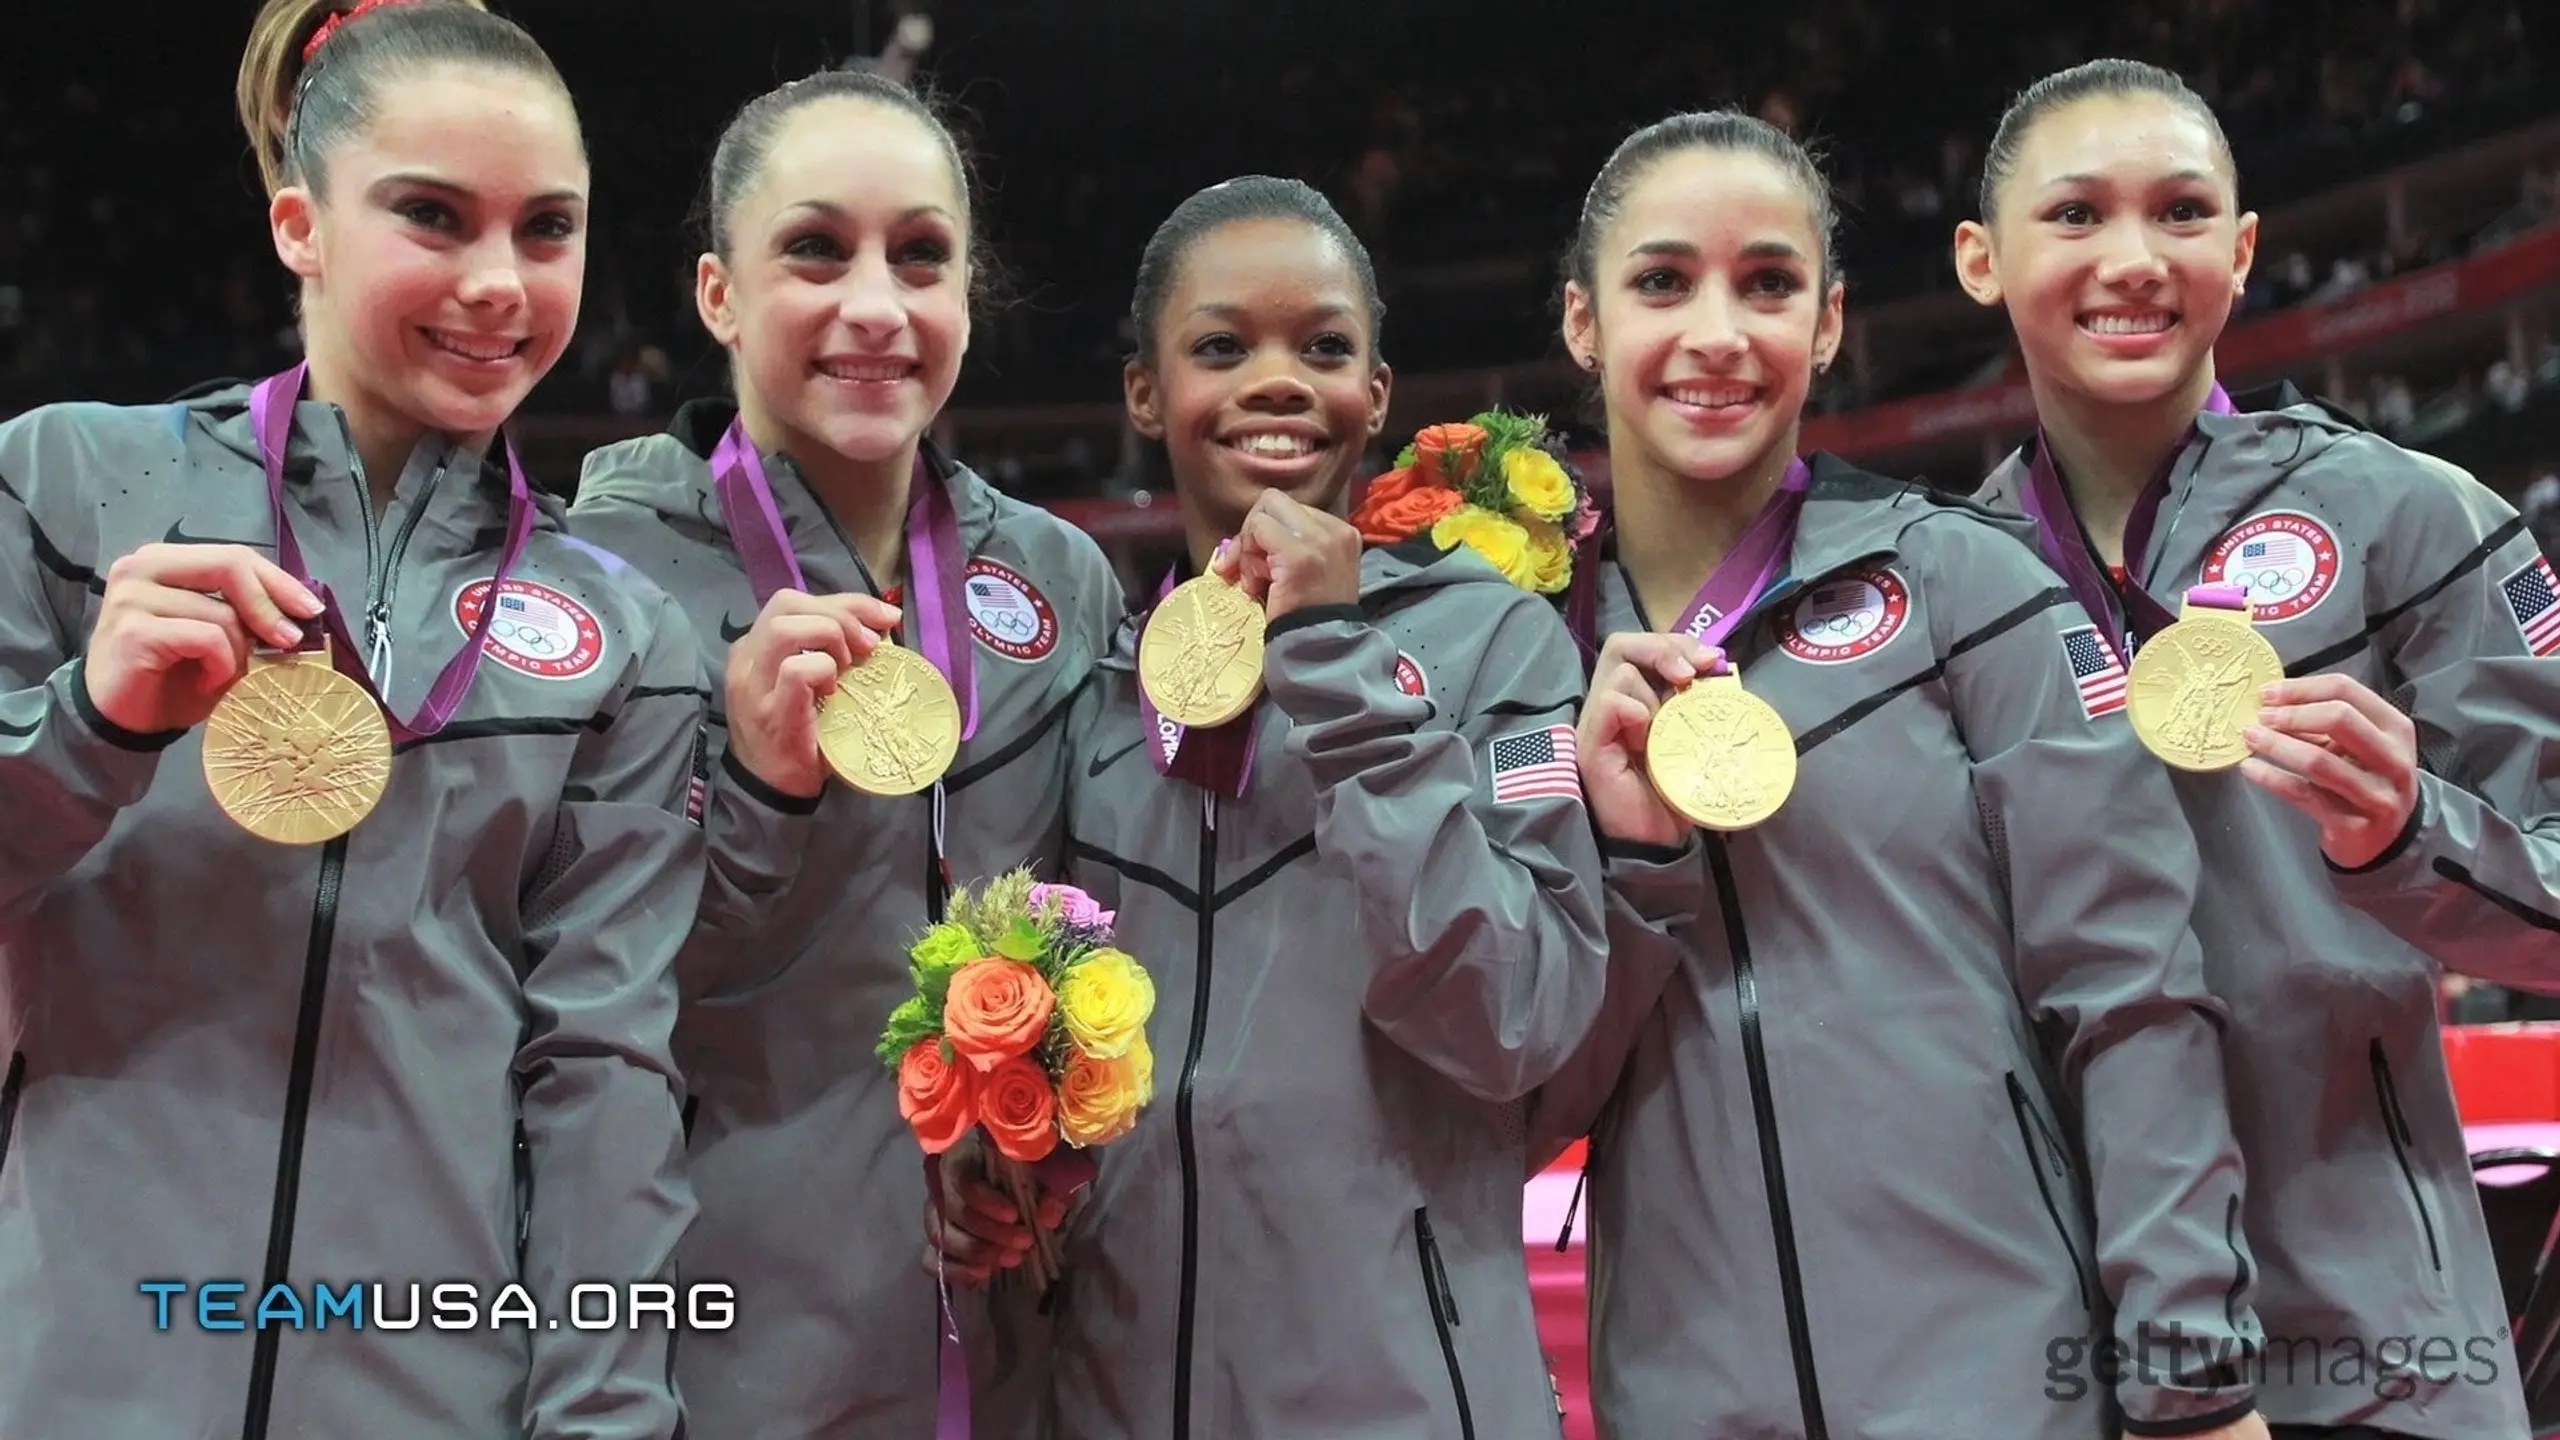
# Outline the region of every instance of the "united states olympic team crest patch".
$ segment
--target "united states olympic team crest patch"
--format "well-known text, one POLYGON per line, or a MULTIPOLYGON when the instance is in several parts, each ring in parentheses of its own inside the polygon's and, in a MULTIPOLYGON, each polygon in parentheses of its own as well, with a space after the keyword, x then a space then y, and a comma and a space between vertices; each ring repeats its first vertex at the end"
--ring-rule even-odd
MULTIPOLYGON (((572 680, 594 672, 605 656, 605 640, 597 616, 574 598, 537 582, 510 578, 498 592, 495 612, 483 648, 485 657, 520 673, 545 680, 572 680)), ((480 620, 491 594, 491 580, 483 579, 464 585, 454 596, 451 614, 459 630, 467 637, 480 620)))
POLYGON ((1781 649, 1795 658, 1817 664, 1838 664, 1860 659, 1885 647, 1907 626, 1912 599, 1906 583, 1889 568, 1876 567, 1815 584, 1798 599, 1780 639, 1781 649))
POLYGON ((966 569, 964 588, 971 631, 982 645, 1004 658, 1027 663, 1045 658, 1056 648, 1061 628, 1054 607, 1027 577, 996 560, 980 557, 971 559, 966 569))
POLYGON ((2214 546, 2204 560, 2200 576, 2203 584, 2245 583, 2249 586, 2254 620, 2261 624, 2285 622, 2308 613, 2335 591, 2341 570, 2340 549, 2335 535, 2321 520, 2300 511, 2278 510, 2252 516, 2232 528, 2214 546))
POLYGON ((1427 681, 1425 673, 1416 661, 1408 654, 1399 651, 1393 679, 1400 692, 1416 698, 1427 698, 1427 681))

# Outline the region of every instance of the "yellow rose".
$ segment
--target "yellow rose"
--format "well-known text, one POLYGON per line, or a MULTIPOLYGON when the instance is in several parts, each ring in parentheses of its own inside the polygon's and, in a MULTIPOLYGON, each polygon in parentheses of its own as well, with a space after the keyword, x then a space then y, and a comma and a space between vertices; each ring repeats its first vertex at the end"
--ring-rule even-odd
POLYGON ((1514 507, 1528 510, 1540 519, 1560 522, 1572 509, 1576 501, 1570 478, 1554 456, 1541 449, 1525 446, 1506 453, 1502 460, 1503 475, 1514 507))
POLYGON ((1571 543, 1559 526, 1544 520, 1530 520, 1523 525, 1527 535, 1530 576, 1529 587, 1540 594, 1560 593, 1568 584, 1573 556, 1571 543))
POLYGON ((1475 550, 1507 578, 1526 588, 1530 583, 1529 535, 1515 520, 1471 504, 1452 512, 1434 525, 1430 536, 1435 544, 1448 549, 1462 544, 1475 550))
POLYGON ((1114 948, 1094 951, 1067 971, 1058 991, 1062 1020, 1071 1038, 1086 1055, 1103 1060, 1118 1059, 1143 1040, 1144 1030, 1156 1000, 1151 976, 1130 956, 1114 948))
POLYGON ((1139 1110, 1153 1100, 1153 1056, 1141 1032, 1125 1054, 1108 1060, 1080 1053, 1073 1055, 1060 1082, 1058 1115, 1061 1134, 1072 1145, 1083 1148, 1115 1141, 1134 1127, 1139 1110))

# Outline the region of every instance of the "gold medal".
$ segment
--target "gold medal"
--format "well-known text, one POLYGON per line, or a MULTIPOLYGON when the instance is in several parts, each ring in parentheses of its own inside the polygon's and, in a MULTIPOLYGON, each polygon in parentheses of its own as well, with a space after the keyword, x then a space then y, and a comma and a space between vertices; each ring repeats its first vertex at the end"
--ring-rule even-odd
POLYGON ((1140 683, 1162 717, 1188 727, 1216 727, 1243 715, 1260 693, 1264 659, 1265 612, 1237 588, 1214 576, 1201 576, 1175 587, 1157 606, 1141 638, 1138 657, 1140 683))
POLYGON ((1784 805, 1797 776, 1796 742, 1783 718, 1768 703, 1744 689, 1733 671, 1696 681, 1664 702, 1653 717, 1646 746, 1647 773, 1662 801, 1696 825, 1719 832, 1744 831, 1768 819, 1784 805))
POLYGON ((2170 765, 2187 771, 2210 772, 2235 767, 2250 754, 2243 734, 2261 710, 2261 690, 2283 678, 2283 662, 2274 647, 2254 628, 2250 607, 2231 610, 2199 605, 2189 598, 2178 621, 2143 642, 2129 671, 2127 709, 2131 725, 2145 746, 2170 765))
POLYGON ((957 699, 948 681, 925 656, 884 639, 864 661, 841 672, 835 690, 819 704, 818 737, 820 749, 832 770, 852 788, 877 796, 903 796, 926 789, 942 777, 958 751, 961 723, 957 699))
POLYGON ((392 754, 390 730, 380 709, 361 685, 336 671, 326 646, 320 650, 251 655, 247 672, 227 691, 209 718, 202 748, 203 768, 215 803, 236 823, 255 836, 280 844, 307 845, 331 840, 351 830, 376 807, 387 785, 392 754))

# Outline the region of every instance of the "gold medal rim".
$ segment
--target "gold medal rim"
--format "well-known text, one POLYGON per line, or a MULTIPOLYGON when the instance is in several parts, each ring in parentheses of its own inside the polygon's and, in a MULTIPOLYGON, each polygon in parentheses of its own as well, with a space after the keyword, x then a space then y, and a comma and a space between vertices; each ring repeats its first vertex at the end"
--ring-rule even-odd
POLYGON ((1172 642, 1157 642, 1157 621, 1174 598, 1194 586, 1211 585, 1232 591, 1237 589, 1214 576, 1200 576, 1186 581, 1167 594, 1150 618, 1139 642, 1137 664, 1140 685, 1161 716, 1189 728, 1214 728, 1229 723, 1249 711, 1264 689, 1263 675, 1266 652, 1264 631, 1258 626, 1248 629, 1245 652, 1251 656, 1252 682, 1231 707, 1180 707, 1167 705, 1158 693, 1159 686, 1150 671, 1160 671, 1170 661, 1164 657, 1164 646, 1172 642))
POLYGON ((325 650, 282 658, 254 657, 251 669, 226 691, 209 716, 199 757, 209 791, 218 809, 244 832, 271 843, 300 846, 326 843, 350 832, 374 812, 387 790, 393 747, 388 724, 372 697, 352 679, 335 670, 325 650), (279 815, 260 821, 242 815, 231 787, 217 772, 216 761, 245 749, 222 739, 222 735, 250 733, 254 727, 220 721, 249 695, 262 676, 307 667, 319 676, 323 689, 356 701, 370 720, 363 735, 365 748, 377 753, 382 764, 362 789, 361 799, 345 824, 316 833, 275 823, 279 815))
MULTIPOLYGON (((821 724, 818 733, 820 751, 831 772, 850 787, 865 794, 891 798, 921 793, 943 778, 957 754, 961 724, 957 698, 946 677, 922 654, 885 641, 862 663, 867 664, 886 663, 918 673, 925 695, 913 709, 919 712, 941 711, 949 717, 947 724, 936 727, 936 757, 913 784, 884 783, 861 773, 858 750, 853 750, 821 724)), ((841 685, 819 702, 822 714, 843 703, 844 692, 841 685)))
POLYGON ((2142 686, 2147 664, 2154 673, 2165 663, 2161 643, 2184 628, 2217 625, 2243 632, 2252 655, 2250 666, 2257 689, 2284 678, 2281 655, 2245 612, 2235 612, 2236 619, 2183 618, 2162 629, 2141 645, 2127 673, 2127 718, 2142 746, 2165 764, 2189 773, 2212 774, 2236 768, 2250 756, 2244 737, 2234 733, 2226 746, 2217 748, 2216 755, 2237 751, 2225 759, 2209 759, 2201 764, 2168 752, 2156 732, 2160 721, 2142 686))
MULTIPOLYGON (((1701 814, 1680 802, 1671 793, 1676 787, 1668 783, 1657 766, 1655 752, 1648 746, 1646 757, 1647 776, 1663 803, 1698 827, 1722 833, 1734 833, 1754 828, 1776 815, 1791 797, 1799 769, 1792 736, 1782 716, 1765 700, 1741 686, 1737 680, 1730 683, 1731 692, 1760 713, 1760 722, 1788 738, 1779 768, 1783 772, 1768 802, 1738 817, 1731 813, 1701 814)), ((1697 682, 1664 701, 1655 719, 1675 708, 1704 704, 1714 680, 1697 682)))

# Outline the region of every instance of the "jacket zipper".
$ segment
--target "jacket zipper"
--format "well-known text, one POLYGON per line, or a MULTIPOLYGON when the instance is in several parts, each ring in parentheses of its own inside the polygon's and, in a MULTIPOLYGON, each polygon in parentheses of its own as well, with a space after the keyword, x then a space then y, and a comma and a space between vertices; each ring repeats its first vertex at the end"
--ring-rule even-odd
POLYGON ((1425 1207, 1418 1207, 1413 1215, 1422 1280, 1454 1394, 1462 1440, 1476 1440, 1471 1411, 1452 1329, 1460 1323, 1454 1296, 1425 1207))
MULTIPOLYGON (((348 840, 343 834, 324 844, 305 963, 278 1150, 277 1181, 273 1198, 267 1250, 258 1297, 287 1281, 318 1045, 348 840)), ((282 1328, 260 1326, 256 1331, 242 1440, 266 1440, 282 1328)))
POLYGON ((1787 1190, 1760 1018, 1760 1007, 1747 933, 1727 849, 1720 835, 1704 835, 1704 846, 1726 925, 1726 936, 1734 970, 1734 988, 1787 1328, 1806 1440, 1829 1440, 1822 1407, 1798 1249, 1787 1190))
POLYGON ((533 1201, 533 1179, 528 1140, 521 1116, 521 1092, 517 1095, 518 1117, 515 1123, 513 1148, 515 1191, 517 1199, 516 1254, 516 1276, 523 1276, 529 1241, 531 1205, 533 1201))
POLYGON ((24 1052, 17 1052, 12 1054, 4 1079, 0 1077, 0 1170, 4 1170, 10 1150, 16 1115, 23 1086, 26 1064, 24 1052))
POLYGON ((2382 1042, 2378 1037, 2370 1042, 2369 1055, 2378 1101, 2396 1160, 2406 1183, 2427 1241, 2432 1266, 2439 1276, 2443 1270, 2443 1263, 2435 1225, 2421 1186, 2409 1159, 2408 1148, 2414 1141, 2397 1099, 2396 1088, 2382 1042))
POLYGON ((1195 982, 1189 1038, 1177 1088, 1175 1123, 1182 1184, 1180 1275, 1173 1383, 1173 1440, 1186 1440, 1190 1433, 1191 1393, 1196 1317, 1199 1232, 1198 1162, 1193 1105, 1196 1073, 1202 1057, 1208 1021, 1214 935, 1217 795, 1203 790, 1199 850, 1195 982))
MULTIPOLYGON (((2041 1201, 2068 1258, 2084 1311, 2094 1309, 2085 1270, 2064 1222, 2060 1206, 2051 1190, 2046 1173, 2046 1159, 2058 1156, 2058 1148, 2047 1143, 2041 1118, 2035 1114, 2023 1085, 2012 1072, 2003 1076, 2020 1138, 2031 1168, 2041 1201)), ((2057 1176, 2068 1173, 2059 1163, 2054 1169, 2057 1176)))
POLYGON ((944 833, 946 809, 944 782, 937 780, 928 793, 929 823, 926 840, 924 890, 928 924, 938 924, 945 920, 952 877, 944 850, 944 833))
POLYGON ((365 634, 361 641, 367 649, 365 658, 367 674, 373 678, 377 694, 385 693, 386 683, 383 672, 388 664, 387 646, 374 626, 376 577, 381 569, 379 524, 374 511, 367 473, 344 413, 340 410, 338 417, 342 438, 349 460, 365 544, 366 574, 365 634))
MULTIPOLYGON (((377 691, 388 696, 392 661, 393 605, 399 570, 406 548, 435 491, 450 465, 449 450, 417 494, 398 528, 376 578, 370 583, 366 614, 367 673, 373 678, 377 691)), ((496 593, 489 594, 483 603, 493 609, 499 602, 496 593)), ((370 530, 370 493, 363 496, 370 530)), ((364 486, 360 459, 357 472, 360 486, 364 486)))
MULTIPOLYGON (((334 935, 339 910, 348 839, 344 834, 324 844, 303 973, 278 1150, 277 1176, 259 1297, 288 1280, 302 1166, 334 935)), ((378 587, 387 588, 379 529, 363 464, 342 410, 338 416, 355 486, 366 547, 367 585, 368 670, 381 694, 388 680, 371 662, 375 656, 388 668, 388 628, 375 629, 378 587)), ((282 1329, 261 1326, 256 1332, 242 1440, 266 1440, 282 1329)), ((424 500, 423 493, 397 543, 403 547, 424 500)))

